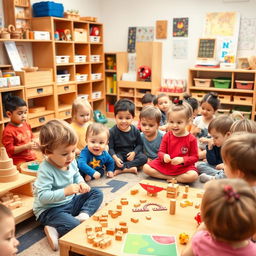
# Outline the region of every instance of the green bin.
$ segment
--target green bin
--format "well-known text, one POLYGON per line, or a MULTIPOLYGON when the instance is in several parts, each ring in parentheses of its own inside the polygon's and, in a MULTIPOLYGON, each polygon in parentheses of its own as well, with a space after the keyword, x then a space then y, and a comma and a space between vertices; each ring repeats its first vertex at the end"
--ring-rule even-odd
POLYGON ((223 78, 217 78, 213 79, 214 87, 217 88, 229 88, 231 83, 231 79, 229 78, 221 77, 223 78))

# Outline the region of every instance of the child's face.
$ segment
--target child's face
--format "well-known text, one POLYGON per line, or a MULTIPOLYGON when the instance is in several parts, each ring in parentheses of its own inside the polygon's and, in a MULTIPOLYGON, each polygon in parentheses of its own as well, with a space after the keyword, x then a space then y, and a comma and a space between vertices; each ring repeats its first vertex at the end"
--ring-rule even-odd
POLYGON ((145 118, 141 118, 140 123, 141 121, 141 131, 144 133, 145 137, 149 138, 153 137, 157 134, 159 126, 157 122, 155 121, 157 120, 145 118))
POLYGON ((224 141, 228 138, 228 134, 223 135, 222 133, 215 131, 217 130, 213 128, 212 130, 211 128, 210 135, 212 136, 213 140, 215 146, 220 147, 223 145, 224 141))
POLYGON ((87 122, 90 120, 91 116, 91 114, 90 109, 89 109, 85 106, 80 106, 77 110, 77 112, 75 116, 75 119, 78 124, 82 126, 87 122))
POLYGON ((158 99, 157 107, 162 111, 166 113, 169 109, 170 105, 170 101, 168 96, 165 96, 158 99))
POLYGON ((9 111, 7 111, 7 114, 13 124, 19 125, 26 121, 27 117, 27 106, 21 106, 23 107, 19 107, 15 110, 11 112, 9 111))
POLYGON ((87 143, 88 148, 91 153, 97 156, 101 155, 102 153, 105 149, 108 142, 108 137, 106 133, 107 132, 103 132, 97 135, 93 135, 91 134, 88 136, 87 143))
POLYGON ((169 114, 169 121, 168 119, 169 127, 168 125, 169 130, 173 132, 174 135, 178 137, 180 136, 184 136, 186 132, 186 126, 188 125, 189 121, 186 117, 184 111, 174 111, 169 114))
POLYGON ((18 248, 19 242, 16 238, 15 235, 15 225, 14 218, 11 216, 7 216, 3 218, 5 220, 1 219, 0 226, 0 255, 5 256, 14 256, 18 252, 18 248))
POLYGON ((229 178, 244 178, 242 177, 241 176, 241 172, 239 171, 232 170, 231 166, 230 165, 229 161, 227 161, 223 160, 224 164, 224 172, 228 179, 229 178))
POLYGON ((56 167, 63 170, 67 170, 67 168, 71 162, 75 159, 75 157, 76 143, 75 145, 71 145, 67 146, 60 145, 55 149, 54 149, 52 153, 47 154, 49 162, 55 166, 56 167))
POLYGON ((207 120, 211 120, 212 119, 215 112, 215 111, 211 105, 207 102, 203 102, 201 105, 201 113, 203 117, 207 120))
POLYGON ((120 111, 116 114, 115 118, 118 129, 119 129, 124 132, 128 132, 130 130, 130 126, 131 126, 133 120, 133 116, 128 112, 130 111, 120 111))

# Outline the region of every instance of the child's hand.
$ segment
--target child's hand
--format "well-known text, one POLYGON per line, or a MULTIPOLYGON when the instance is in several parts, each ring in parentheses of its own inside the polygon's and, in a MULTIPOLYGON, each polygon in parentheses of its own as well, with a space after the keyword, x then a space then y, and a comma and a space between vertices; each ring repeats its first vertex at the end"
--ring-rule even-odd
POLYGON ((209 138, 211 139, 208 139, 208 149, 211 150, 213 149, 214 141, 213 143, 213 138, 209 138))
POLYGON ((80 186, 77 184, 72 184, 68 185, 68 186, 64 188, 64 192, 65 196, 67 196, 75 194, 79 192, 80 190, 80 186))
POLYGON ((123 161, 115 155, 114 154, 113 158, 117 166, 117 167, 122 168, 123 166, 123 161))
POLYGON ((216 165, 215 169, 216 168, 218 170, 224 170, 224 163, 223 163, 216 165))
POLYGON ((199 127, 195 126, 194 126, 191 132, 192 132, 192 134, 196 135, 200 133, 201 133, 201 129, 199 127))
POLYGON ((32 139, 32 141, 26 144, 26 149, 29 150, 36 149, 36 145, 34 141, 32 139))
POLYGON ((171 162, 171 158, 170 155, 166 154, 165 154, 163 159, 164 161, 164 163, 168 163, 171 162))
POLYGON ((82 152, 77 148, 76 147, 75 152, 76 156, 80 156, 80 152, 82 152))
POLYGON ((129 161, 133 161, 135 156, 135 152, 134 151, 132 152, 127 153, 127 160, 129 161))
POLYGON ((172 159, 171 162, 172 165, 178 165, 184 163, 184 161, 183 157, 176 157, 172 159))
POLYGON ((83 194, 83 193, 87 193, 90 192, 91 189, 90 186, 83 182, 78 184, 80 189, 79 188, 79 192, 83 194))
POLYGON ((204 137, 200 137, 202 138, 199 138, 199 141, 202 143, 207 144, 209 142, 209 138, 204 137))
POLYGON ((96 171, 95 172, 93 175, 94 179, 99 179, 101 176, 100 172, 96 171))
POLYGON ((114 173, 112 171, 108 171, 107 173, 107 177, 111 178, 114 177, 114 173))

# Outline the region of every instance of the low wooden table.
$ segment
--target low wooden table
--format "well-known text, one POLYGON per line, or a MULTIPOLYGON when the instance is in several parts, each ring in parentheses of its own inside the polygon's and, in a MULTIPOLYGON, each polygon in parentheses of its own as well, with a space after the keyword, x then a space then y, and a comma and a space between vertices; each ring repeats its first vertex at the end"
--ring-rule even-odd
MULTIPOLYGON (((191 237, 195 231, 198 223, 193 219, 200 210, 195 208, 195 204, 201 202, 201 198, 197 198, 197 193, 202 192, 203 189, 189 188, 188 199, 193 201, 194 205, 185 207, 185 208, 180 207, 180 203, 185 187, 183 186, 179 186, 179 195, 177 199, 175 215, 169 215, 170 202, 170 198, 167 198, 165 189, 158 193, 156 197, 148 196, 146 191, 138 183, 121 196, 112 201, 95 214, 100 215, 103 213, 108 213, 109 210, 116 210, 116 206, 120 204, 120 199, 125 197, 129 201, 129 205, 123 205, 122 210, 122 215, 114 219, 110 216, 108 216, 108 227, 118 227, 121 220, 127 222, 128 228, 128 233, 150 234, 161 235, 172 235, 176 237, 176 240, 178 251, 180 251, 185 247, 179 244, 179 234, 183 232, 187 233, 191 237), (168 208, 164 211, 153 211, 152 209, 153 205, 149 207, 150 211, 146 212, 133 212, 132 209, 135 209, 134 204, 139 202, 142 198, 148 200, 138 208, 142 208, 147 203, 154 203, 168 208), (137 188, 140 191, 135 195, 131 195, 130 191, 137 188), (139 222, 135 223, 131 222, 130 217, 139 218, 139 222), (146 219, 146 216, 150 216, 151 220, 146 219)), ((128 255, 123 253, 124 237, 122 241, 116 241, 114 237, 110 246, 104 249, 99 247, 95 247, 87 242, 87 238, 85 230, 85 226, 88 225, 94 227, 100 223, 90 218, 59 239, 60 251, 60 256, 68 256, 70 252, 74 252, 89 256, 115 256, 128 255)), ((167 183, 144 180, 140 182, 167 188, 167 183)))

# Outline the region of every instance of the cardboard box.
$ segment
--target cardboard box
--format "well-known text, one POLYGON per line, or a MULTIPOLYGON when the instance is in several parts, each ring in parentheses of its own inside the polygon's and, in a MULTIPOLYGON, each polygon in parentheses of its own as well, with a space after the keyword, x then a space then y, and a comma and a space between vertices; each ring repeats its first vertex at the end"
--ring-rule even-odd
POLYGON ((84 29, 79 28, 75 28, 74 31, 74 41, 87 42, 87 31, 84 29))
POLYGON ((50 40, 50 33, 47 31, 33 31, 34 33, 34 39, 37 40, 50 40))

